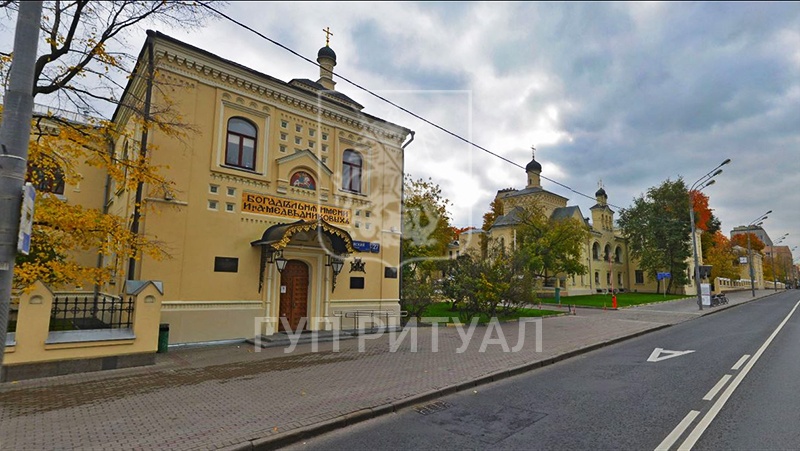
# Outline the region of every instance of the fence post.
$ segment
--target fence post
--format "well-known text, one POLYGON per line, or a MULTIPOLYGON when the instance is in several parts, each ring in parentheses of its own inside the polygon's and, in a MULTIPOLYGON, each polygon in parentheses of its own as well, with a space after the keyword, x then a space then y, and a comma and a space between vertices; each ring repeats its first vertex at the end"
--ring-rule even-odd
POLYGON ((6 349, 6 353, 3 363, 7 365, 34 360, 38 360, 37 355, 44 353, 44 346, 49 334, 50 319, 54 294, 42 281, 36 281, 28 290, 20 295, 15 336, 15 346, 6 349))
POLYGON ((163 298, 163 284, 159 281, 134 281, 128 280, 126 284, 123 296, 127 297, 133 297, 133 330, 137 343, 137 350, 144 352, 155 352, 158 348, 158 339, 161 314, 161 306, 163 298))

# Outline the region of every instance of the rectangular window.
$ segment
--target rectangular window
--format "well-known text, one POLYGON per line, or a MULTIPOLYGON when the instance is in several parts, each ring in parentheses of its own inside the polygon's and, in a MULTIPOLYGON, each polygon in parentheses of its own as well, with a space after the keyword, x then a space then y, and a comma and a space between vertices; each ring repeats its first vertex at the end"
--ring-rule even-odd
POLYGON ((398 268, 396 267, 385 267, 384 276, 385 278, 394 279, 398 278, 398 268))
POLYGON ((322 133, 322 139, 323 141, 327 141, 328 139, 328 134, 326 133, 322 133))
POLYGON ((235 210, 235 204, 233 203, 226 203, 226 211, 229 212, 234 212, 235 210))
POLYGON ((351 277, 350 280, 350 288, 353 289, 363 289, 364 287, 364 281, 365 281, 364 277, 351 277))
POLYGON ((295 128, 296 130, 296 132, 302 132, 302 128, 303 129, 301 125, 297 124, 295 128))
POLYGON ((641 270, 636 270, 635 273, 635 283, 638 284, 644 284, 644 272, 641 270))
POLYGON ((217 194, 218 192, 219 186, 217 185, 213 185, 213 184, 209 186, 209 192, 213 194, 217 194))
POLYGON ((211 210, 217 210, 218 206, 218 202, 215 200, 209 200, 208 203, 208 209, 211 210))
POLYGON ((280 148, 280 152, 286 152, 287 148, 287 146, 282 144, 281 143, 279 150, 280 148))
POLYGON ((238 258, 224 257, 215 257, 214 266, 214 272, 230 272, 234 273, 238 272, 238 258))
POLYGON ((309 136, 314 137, 315 135, 316 130, 314 129, 309 129, 309 136))
POLYGON ((232 187, 228 187, 227 190, 227 195, 230 196, 235 196, 236 190, 236 189, 232 187))
POLYGON ((315 142, 313 141, 309 141, 308 144, 309 144, 309 148, 313 149, 315 146, 315 142))
POLYGON ((285 128, 284 129, 288 128, 288 122, 284 120, 282 120, 281 123, 281 128, 285 128))
POLYGON ((300 144, 302 143, 302 139, 299 137, 295 137, 295 144, 301 145, 300 144))
POLYGON ((328 150, 328 146, 327 144, 323 144, 322 146, 322 150, 323 152, 327 152, 328 150))
POLYGON ((280 133, 280 138, 282 141, 286 141, 288 139, 288 135, 285 133, 280 133))

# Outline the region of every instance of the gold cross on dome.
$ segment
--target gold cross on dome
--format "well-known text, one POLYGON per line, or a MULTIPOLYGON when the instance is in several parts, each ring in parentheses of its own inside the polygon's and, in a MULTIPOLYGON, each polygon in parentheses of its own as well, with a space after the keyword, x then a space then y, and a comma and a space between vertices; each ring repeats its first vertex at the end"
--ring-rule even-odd
POLYGON ((532 158, 535 158, 535 145, 533 145, 531 146, 532 154, 532 158))
POLYGON ((334 33, 330 32, 329 26, 322 30, 325 32, 326 36, 326 46, 329 46, 329 42, 330 36, 334 35, 332 34, 334 33))

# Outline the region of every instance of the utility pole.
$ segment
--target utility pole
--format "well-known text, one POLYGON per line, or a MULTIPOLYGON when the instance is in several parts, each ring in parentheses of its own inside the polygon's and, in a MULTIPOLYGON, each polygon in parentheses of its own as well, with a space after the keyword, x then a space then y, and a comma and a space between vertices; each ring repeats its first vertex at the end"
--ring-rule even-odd
POLYGON ((5 94, 2 119, 0 127, 0 213, 0 294, 0 380, 2 380, 2 365, 6 342, 14 265, 16 256, 19 229, 23 187, 27 166, 27 159, 33 104, 34 73, 42 11, 42 1, 24 1, 19 3, 19 8, 14 40, 13 55, 8 88, 5 94))

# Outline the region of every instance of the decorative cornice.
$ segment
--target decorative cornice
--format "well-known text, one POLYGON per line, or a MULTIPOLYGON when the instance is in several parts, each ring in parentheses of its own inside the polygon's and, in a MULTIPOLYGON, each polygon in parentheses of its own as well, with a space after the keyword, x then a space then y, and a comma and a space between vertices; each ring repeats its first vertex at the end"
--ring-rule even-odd
MULTIPOLYGON (((159 62, 165 61, 176 67, 171 68, 181 74, 191 77, 202 77, 224 83, 229 88, 243 90, 251 94, 255 94, 264 99, 271 99, 293 108, 307 111, 311 113, 348 126, 364 132, 379 136, 397 145, 401 144, 405 136, 393 131, 376 126, 368 122, 359 120, 331 109, 321 108, 318 104, 304 100, 286 92, 282 92, 264 83, 258 83, 224 71, 185 56, 159 49, 156 53, 156 57, 159 62)), ((361 113, 353 112, 355 116, 361 113)))
POLYGON ((217 172, 211 169, 210 174, 211 178, 216 180, 240 183, 246 185, 267 189, 271 186, 269 181, 261 181, 246 177, 242 177, 220 172, 217 172))

